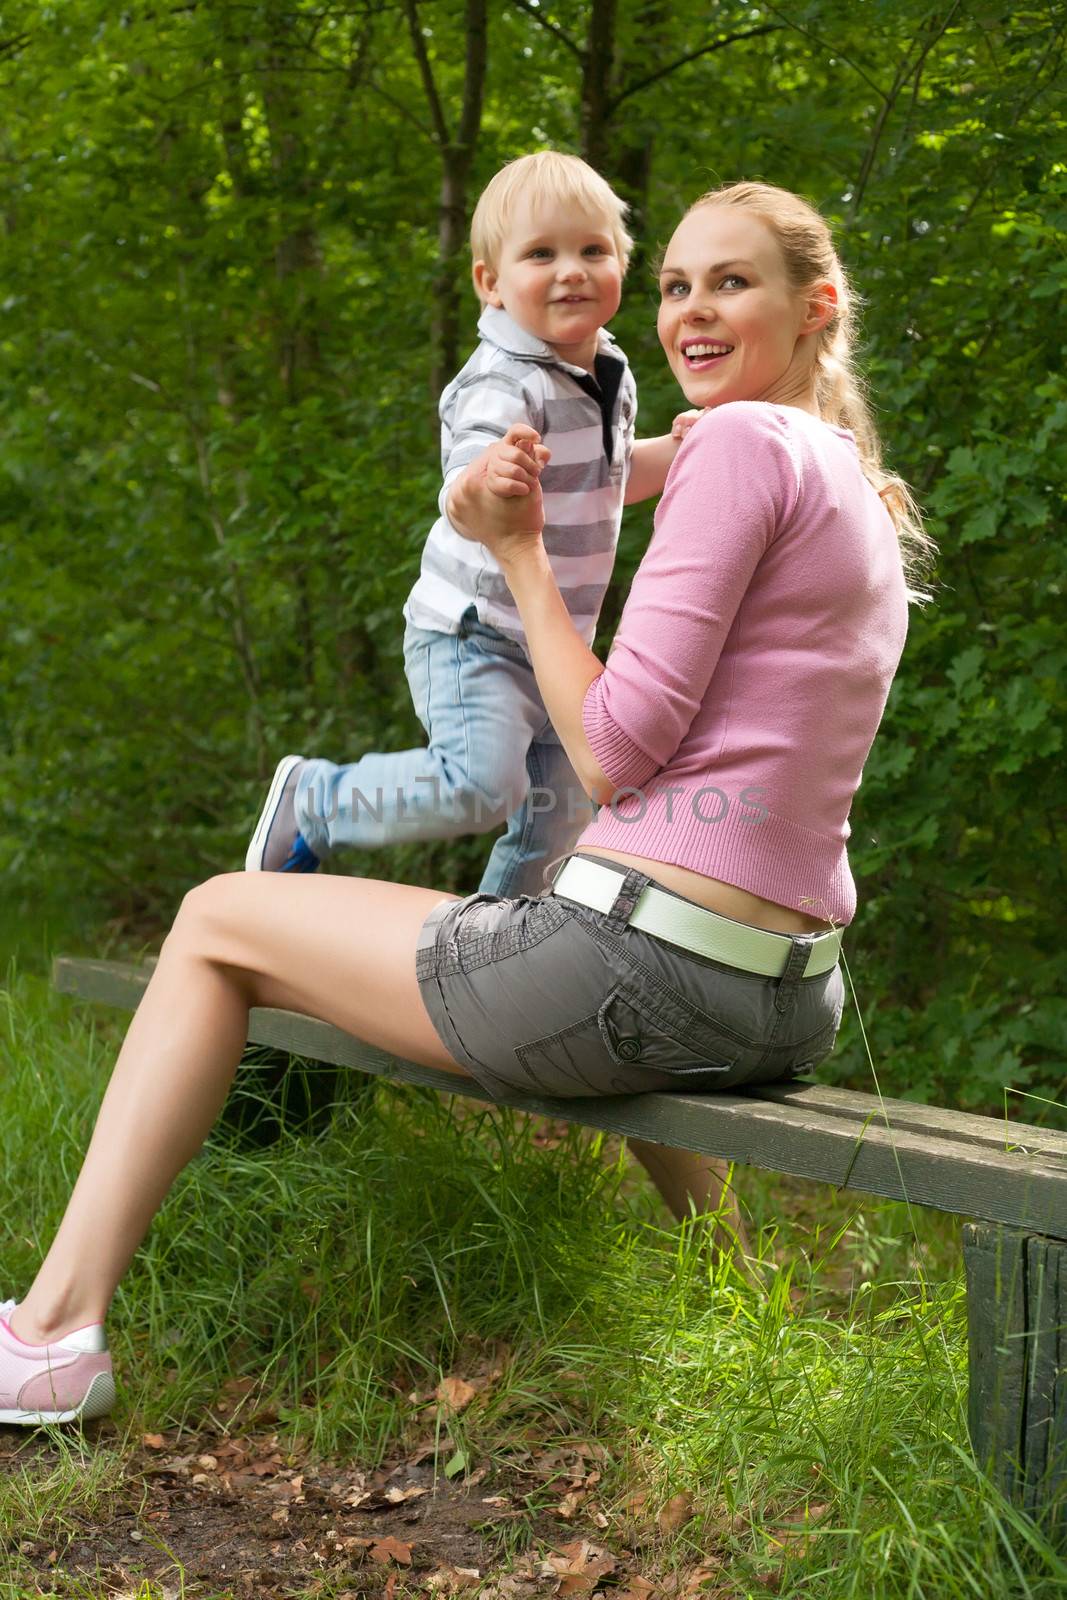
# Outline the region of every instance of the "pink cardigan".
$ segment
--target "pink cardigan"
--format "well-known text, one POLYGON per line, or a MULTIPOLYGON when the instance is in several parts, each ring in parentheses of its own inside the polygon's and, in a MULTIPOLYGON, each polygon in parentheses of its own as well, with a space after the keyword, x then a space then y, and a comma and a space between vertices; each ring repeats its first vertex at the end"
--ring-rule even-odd
POLYGON ((618 791, 582 835, 578 847, 596 844, 688 868, 824 919, 847 924, 855 913, 856 895, 847 855, 848 815, 903 647, 907 623, 906 588, 895 529, 880 499, 861 471, 854 436, 795 408, 760 402, 731 402, 704 414, 679 450, 658 509, 652 541, 636 575, 604 672, 590 685, 582 712, 585 731, 598 761, 618 791))

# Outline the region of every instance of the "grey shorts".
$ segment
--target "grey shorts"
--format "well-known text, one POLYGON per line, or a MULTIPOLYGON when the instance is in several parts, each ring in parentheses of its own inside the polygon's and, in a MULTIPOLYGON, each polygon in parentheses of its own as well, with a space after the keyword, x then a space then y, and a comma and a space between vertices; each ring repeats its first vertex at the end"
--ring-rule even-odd
MULTIPOLYGON (((688 952, 628 926, 613 912, 601 913, 548 892, 544 896, 503 899, 481 893, 435 907, 421 928, 415 968, 422 996, 437 1031, 450 1053, 493 1096, 521 1094, 571 1097, 630 1094, 658 1090, 718 1091, 786 1079, 817 1064, 832 1049, 841 1018, 844 990, 840 967, 815 978, 800 978, 807 947, 798 942, 781 978, 758 976, 688 952)), ((635 897, 649 879, 603 857, 597 863, 619 871, 620 893, 635 897)))

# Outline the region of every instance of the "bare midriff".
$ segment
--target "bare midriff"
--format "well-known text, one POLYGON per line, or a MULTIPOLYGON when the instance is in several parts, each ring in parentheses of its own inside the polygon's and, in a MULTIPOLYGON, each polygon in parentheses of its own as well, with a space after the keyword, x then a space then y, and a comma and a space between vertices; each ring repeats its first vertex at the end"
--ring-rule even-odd
POLYGON ((598 846, 583 846, 580 853, 604 857, 640 871, 657 883, 718 914, 768 931, 791 934, 828 932, 830 924, 789 907, 783 906, 737 887, 682 867, 598 846))

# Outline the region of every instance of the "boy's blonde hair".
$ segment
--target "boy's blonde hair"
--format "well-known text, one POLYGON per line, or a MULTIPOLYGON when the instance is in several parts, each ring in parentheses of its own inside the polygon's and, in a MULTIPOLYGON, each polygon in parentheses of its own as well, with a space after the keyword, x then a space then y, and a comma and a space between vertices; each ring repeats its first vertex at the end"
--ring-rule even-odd
POLYGON ((515 159, 498 171, 482 192, 472 219, 470 241, 473 261, 483 261, 494 270, 498 268, 501 247, 509 229, 517 201, 523 196, 534 206, 541 201, 560 203, 604 215, 624 273, 634 244, 623 222, 628 208, 599 174, 579 157, 555 151, 541 151, 515 159))
POLYGON ((904 480, 883 466, 881 442, 856 357, 858 299, 838 255, 828 223, 816 209, 795 193, 762 182, 736 182, 705 193, 689 208, 689 212, 712 206, 729 206, 752 212, 770 228, 780 246, 790 286, 801 293, 821 281, 832 282, 838 298, 835 313, 815 337, 815 393, 823 419, 853 430, 863 471, 882 499, 896 527, 912 599, 922 602, 930 597, 923 586, 935 553, 935 544, 924 529, 921 514, 904 480))

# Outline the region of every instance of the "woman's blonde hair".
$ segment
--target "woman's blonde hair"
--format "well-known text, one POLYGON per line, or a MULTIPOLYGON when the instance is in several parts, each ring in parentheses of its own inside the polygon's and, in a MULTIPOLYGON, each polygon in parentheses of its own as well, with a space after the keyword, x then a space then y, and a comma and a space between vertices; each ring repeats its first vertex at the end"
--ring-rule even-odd
POLYGON ((501 246, 508 232, 517 202, 525 197, 533 207, 546 201, 604 216, 624 272, 628 263, 633 242, 624 224, 627 206, 598 173, 579 157, 560 152, 542 150, 510 161, 494 175, 478 200, 472 220, 470 241, 473 261, 484 260, 491 268, 498 268, 501 246))
POLYGON ((690 211, 710 205, 728 205, 751 211, 770 227, 781 249, 790 285, 800 293, 821 281, 834 284, 838 306, 828 322, 816 335, 815 368, 816 397, 822 419, 854 431, 863 472, 882 499, 896 527, 911 598, 921 603, 931 598, 923 587, 937 547, 924 529, 921 514, 905 481, 884 469, 881 443, 855 357, 857 299, 838 256, 828 223, 815 208, 791 191, 759 182, 737 182, 707 192, 690 207, 690 211))

